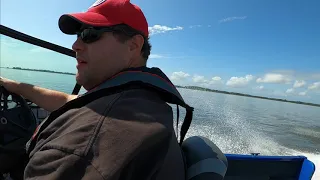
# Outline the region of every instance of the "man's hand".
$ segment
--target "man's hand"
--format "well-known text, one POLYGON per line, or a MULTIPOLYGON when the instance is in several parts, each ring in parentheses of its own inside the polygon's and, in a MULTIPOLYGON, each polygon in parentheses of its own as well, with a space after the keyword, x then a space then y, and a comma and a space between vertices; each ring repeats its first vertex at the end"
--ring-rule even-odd
POLYGON ((9 79, 1 77, 0 78, 0 86, 2 86, 9 91, 14 93, 19 94, 18 90, 20 89, 18 88, 19 82, 9 79))

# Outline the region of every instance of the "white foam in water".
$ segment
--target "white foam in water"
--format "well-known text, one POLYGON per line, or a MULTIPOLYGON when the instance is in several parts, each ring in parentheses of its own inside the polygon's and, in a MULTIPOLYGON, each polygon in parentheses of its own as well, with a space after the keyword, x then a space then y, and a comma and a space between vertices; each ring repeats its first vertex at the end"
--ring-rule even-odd
MULTIPOLYGON (((269 136, 263 133, 263 131, 249 121, 244 121, 246 116, 243 112, 232 106, 225 105, 222 107, 215 107, 215 109, 210 109, 210 105, 205 109, 210 112, 213 111, 217 113, 209 115, 215 117, 215 122, 203 121, 201 120, 204 119, 203 114, 199 114, 195 113, 195 117, 193 123, 190 127, 185 139, 191 136, 203 136, 208 138, 220 148, 223 153, 240 154, 260 153, 261 155, 278 156, 284 155, 287 156, 305 156, 316 165, 316 170, 313 176, 312 180, 320 180, 320 154, 310 153, 294 150, 286 147, 278 143, 269 136)), ((180 111, 182 115, 179 117, 184 117, 184 112, 180 111)), ((181 128, 182 122, 181 120, 179 124, 179 129, 181 128)), ((305 131, 304 133, 310 134, 311 132, 305 131)), ((206 102, 210 104, 212 102, 206 102)), ((312 135, 316 134, 312 132, 312 135)))

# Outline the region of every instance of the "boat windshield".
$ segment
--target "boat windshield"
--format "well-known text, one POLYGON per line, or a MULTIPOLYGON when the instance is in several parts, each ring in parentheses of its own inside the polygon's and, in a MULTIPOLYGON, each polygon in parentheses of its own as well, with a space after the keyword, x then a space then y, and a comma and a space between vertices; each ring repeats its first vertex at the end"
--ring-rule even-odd
MULTIPOLYGON (((166 1, 135 1, 141 6, 149 20, 150 39, 152 50, 148 62, 148 67, 159 67, 172 81, 188 104, 194 108, 194 118, 186 137, 195 136, 205 136, 213 142, 226 154, 242 154, 259 153, 263 155, 303 155, 312 160, 316 166, 320 167, 320 32, 319 14, 320 0, 304 1, 245 1, 208 1, 204 3, 189 2, 183 6, 182 0, 166 1)), ((77 63, 71 49, 76 37, 63 34, 57 25, 58 18, 64 13, 86 10, 89 5, 87 1, 39 1, 35 4, 28 1, 21 1, 17 6, 16 1, 1 1, 1 19, 0 52, 0 76, 6 78, 71 94, 84 94, 86 90, 76 84, 77 63), (55 51, 59 45, 60 51, 55 51), (25 33, 24 38, 20 33, 25 33)), ((180 125, 182 124, 185 113, 181 107, 180 114, 180 125)), ((320 178, 318 173, 314 178, 320 178)), ((175 114, 176 107, 172 106, 175 114)))

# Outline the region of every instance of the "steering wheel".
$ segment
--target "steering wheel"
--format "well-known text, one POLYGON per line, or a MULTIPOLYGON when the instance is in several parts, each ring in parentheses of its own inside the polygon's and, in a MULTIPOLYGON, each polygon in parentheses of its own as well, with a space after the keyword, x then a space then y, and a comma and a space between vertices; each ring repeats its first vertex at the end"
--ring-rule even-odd
POLYGON ((8 91, 2 86, 0 86, 0 174, 7 173, 11 171, 16 168, 20 164, 24 162, 20 162, 26 154, 26 144, 32 136, 37 126, 37 120, 31 109, 25 99, 21 96, 14 93, 8 91), (9 98, 11 95, 11 101, 9 98), (12 106, 14 102, 15 106, 12 106))

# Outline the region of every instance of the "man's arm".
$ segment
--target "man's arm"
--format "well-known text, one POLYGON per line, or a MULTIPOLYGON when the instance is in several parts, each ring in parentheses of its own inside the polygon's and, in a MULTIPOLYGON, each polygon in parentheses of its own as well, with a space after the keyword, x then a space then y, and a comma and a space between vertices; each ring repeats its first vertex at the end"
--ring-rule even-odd
POLYGON ((47 111, 51 112, 57 109, 62 106, 67 102, 77 97, 77 95, 72 95, 57 91, 44 88, 36 86, 31 84, 23 83, 0 77, 0 85, 4 86, 8 91, 18 94, 31 101, 47 111))

